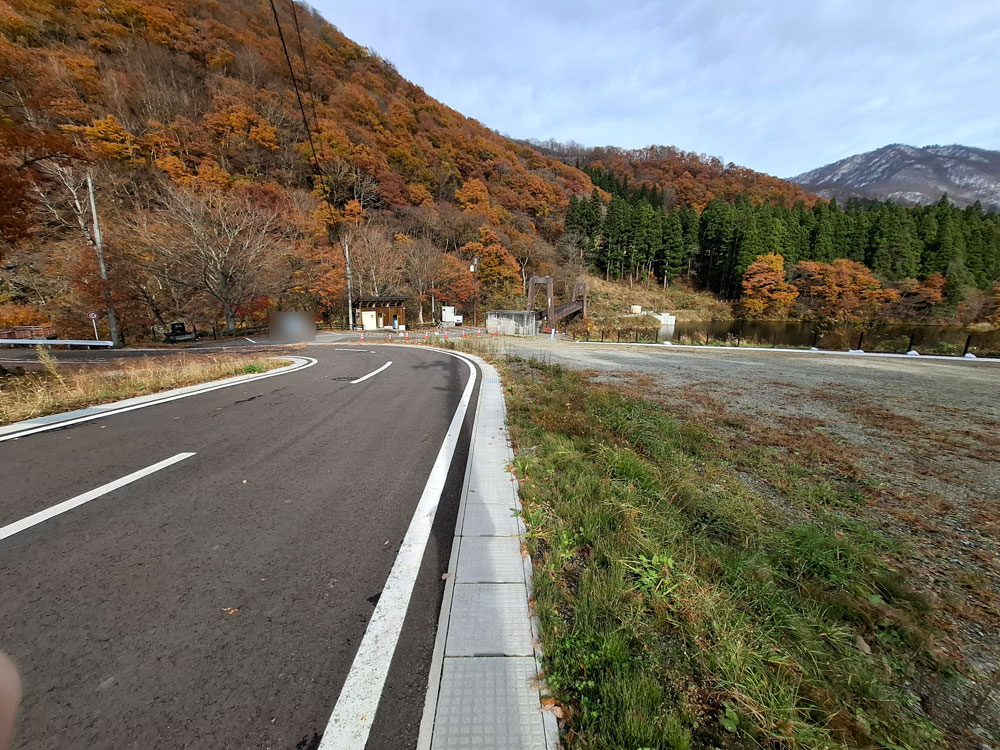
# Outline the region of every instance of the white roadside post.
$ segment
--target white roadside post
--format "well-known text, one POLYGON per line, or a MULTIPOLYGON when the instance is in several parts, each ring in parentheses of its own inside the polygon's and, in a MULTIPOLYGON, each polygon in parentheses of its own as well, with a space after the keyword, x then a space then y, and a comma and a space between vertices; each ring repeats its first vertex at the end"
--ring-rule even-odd
POLYGON ((96 321, 97 317, 97 313, 91 311, 88 316, 93 324, 95 340, 99 340, 99 338, 96 321))

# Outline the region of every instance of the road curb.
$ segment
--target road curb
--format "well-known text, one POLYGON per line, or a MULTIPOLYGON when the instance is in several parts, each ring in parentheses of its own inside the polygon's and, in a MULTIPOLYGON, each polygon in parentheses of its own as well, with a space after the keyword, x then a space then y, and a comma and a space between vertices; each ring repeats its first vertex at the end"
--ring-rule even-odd
POLYGON ((234 376, 214 381, 173 389, 62 413, 17 422, 0 427, 0 442, 15 439, 33 434, 115 414, 155 405, 219 389, 289 373, 310 367, 318 362, 314 358, 286 355, 274 359, 292 359, 292 363, 264 373, 234 376))
POLYGON ((979 358, 971 356, 965 357, 954 355, 916 355, 885 352, 866 352, 862 350, 834 350, 756 347, 749 346, 741 347, 730 346, 660 343, 597 341, 576 340, 571 342, 579 345, 611 346, 650 347, 665 351, 677 349, 699 351, 765 352, 778 353, 790 353, 806 355, 817 355, 878 358, 892 358, 919 361, 924 360, 957 362, 972 362, 1000 364, 1000 360, 988 357, 979 358))
POLYGON ((516 480, 510 472, 513 456, 505 421, 506 409, 498 371, 479 357, 463 353, 480 367, 482 377, 467 466, 428 683, 425 705, 417 745, 418 750, 440 750, 463 747, 503 750, 557 750, 558 728, 554 714, 542 708, 542 691, 536 678, 541 671, 537 624, 530 613, 531 563, 523 549, 523 528, 516 480))

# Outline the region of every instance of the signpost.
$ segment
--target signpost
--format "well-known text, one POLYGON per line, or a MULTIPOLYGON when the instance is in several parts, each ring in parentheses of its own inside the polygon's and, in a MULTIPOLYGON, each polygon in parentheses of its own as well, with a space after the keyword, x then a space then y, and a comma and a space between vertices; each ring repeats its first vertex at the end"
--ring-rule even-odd
POLYGON ((96 320, 98 316, 96 312, 90 312, 88 316, 93 324, 95 340, 99 340, 98 330, 97 327, 96 320))

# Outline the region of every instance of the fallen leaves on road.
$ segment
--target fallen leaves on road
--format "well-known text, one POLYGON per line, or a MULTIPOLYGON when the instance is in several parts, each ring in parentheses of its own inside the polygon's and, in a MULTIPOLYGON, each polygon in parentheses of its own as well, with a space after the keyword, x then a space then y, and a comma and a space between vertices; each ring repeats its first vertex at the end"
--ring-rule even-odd
POLYGON ((233 615, 239 613, 240 609, 237 607, 230 607, 228 608, 222 608, 222 612, 226 613, 228 615, 233 615))

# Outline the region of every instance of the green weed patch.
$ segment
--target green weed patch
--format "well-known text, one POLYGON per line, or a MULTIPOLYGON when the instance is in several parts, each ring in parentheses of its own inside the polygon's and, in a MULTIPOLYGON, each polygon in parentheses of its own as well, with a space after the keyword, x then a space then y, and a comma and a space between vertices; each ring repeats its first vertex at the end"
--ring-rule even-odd
POLYGON ((930 607, 886 561, 891 544, 845 511, 858 503, 851 491, 811 477, 801 466, 783 466, 762 454, 736 472, 726 441, 673 415, 667 407, 588 382, 583 375, 558 367, 516 361, 507 366, 508 409, 535 577, 535 606, 541 625, 547 685, 562 706, 564 741, 568 748, 651 748, 836 747, 933 748, 946 746, 944 735, 921 710, 917 696, 905 689, 907 669, 943 670, 931 655, 930 607))

